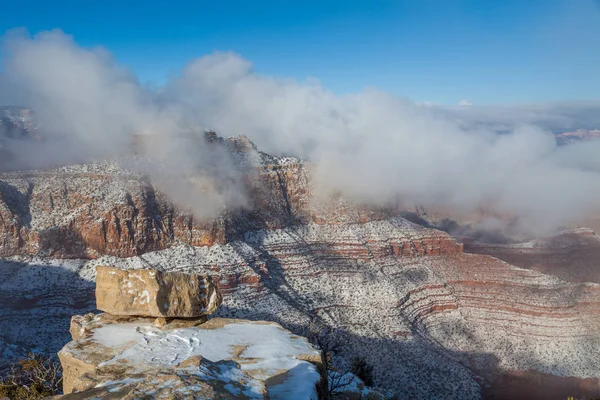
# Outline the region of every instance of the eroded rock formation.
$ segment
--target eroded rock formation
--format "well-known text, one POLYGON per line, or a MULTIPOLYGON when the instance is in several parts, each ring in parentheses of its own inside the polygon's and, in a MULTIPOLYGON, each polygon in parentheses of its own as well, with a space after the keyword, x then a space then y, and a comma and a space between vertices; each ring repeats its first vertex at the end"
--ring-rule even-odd
POLYGON ((195 221, 191 213, 178 210, 153 184, 140 180, 140 176, 110 170, 106 165, 102 172, 86 172, 84 167, 76 172, 54 171, 32 174, 0 174, 0 255, 5 256, 29 254, 62 258, 93 258, 103 253, 124 257, 169 247, 176 240, 196 246, 210 245, 225 242, 224 231, 221 220, 207 221, 195 221))
POLYGON ((64 397, 65 399, 112 398, 118 393, 119 398, 137 398, 145 396, 156 398, 175 392, 182 398, 265 398, 276 399, 299 398, 317 398, 317 390, 322 396, 326 391, 326 380, 319 351, 314 349, 305 339, 291 334, 276 323, 216 318, 196 326, 185 326, 186 322, 173 321, 164 326, 156 326, 152 318, 114 318, 102 314, 88 317, 86 322, 77 321, 73 338, 59 353, 63 371, 64 394, 76 393, 64 397))
POLYGON ((113 296, 119 297, 122 307, 118 310, 122 315, 102 314, 77 315, 72 318, 70 331, 73 340, 64 346, 58 354, 63 368, 63 390, 67 399, 152 398, 168 398, 273 399, 321 399, 327 397, 327 382, 321 352, 312 347, 306 339, 295 335, 273 322, 238 320, 217 318, 207 321, 204 317, 214 311, 217 305, 203 307, 202 312, 197 316, 199 298, 211 292, 221 301, 218 292, 204 276, 149 270, 119 271, 115 268, 99 267, 96 272, 100 283, 96 290, 97 300, 113 296), (140 307, 140 298, 159 296, 162 289, 167 295, 160 299, 167 307, 169 319, 154 319, 156 309, 140 307), (189 290, 182 290, 187 276, 189 290), (192 307, 179 307, 182 301, 192 307), (127 309, 134 315, 124 315, 127 309), (177 297, 170 296, 177 291, 177 297))
POLYGON ((221 304, 222 298, 211 278, 203 275, 176 273, 164 273, 160 271, 144 269, 140 270, 128 271, 112 267, 98 266, 96 270, 96 307, 100 310, 116 315, 130 315, 171 318, 197 318, 212 314, 221 304))
MULTIPOLYGON (((206 139, 211 146, 225 147, 240 178, 247 203, 245 207, 225 210, 213 217, 195 218, 190 210, 190 204, 177 205, 152 181, 145 175, 144 159, 134 156, 116 161, 65 167, 42 171, 0 173, 0 256, 27 255, 61 258, 94 258, 106 254, 121 257, 128 257, 166 248, 176 243, 184 243, 194 246, 208 246, 227 243, 249 230, 266 229, 278 229, 305 223, 336 224, 352 223, 383 219, 398 214, 395 210, 365 205, 355 205, 339 198, 324 203, 312 201, 311 165, 293 157, 276 157, 257 151, 254 145, 245 137, 222 139, 208 133, 206 139)), ((179 179, 182 186, 195 186, 202 180, 202 171, 168 179, 179 179)))
POLYGON ((248 231, 243 239, 218 246, 196 248, 182 245, 132 258, 121 259, 109 256, 89 261, 81 261, 77 277, 93 280, 96 265, 114 265, 124 268, 147 268, 151 265, 164 270, 210 274, 224 293, 224 303, 217 316, 276 321, 294 333, 309 336, 309 325, 332 327, 332 339, 340 345, 332 356, 337 366, 346 371, 353 357, 362 357, 373 366, 376 385, 392 390, 405 398, 452 398, 458 390, 464 398, 480 398, 484 382, 494 382, 501 371, 535 371, 552 376, 597 379, 600 342, 600 288, 594 284, 574 284, 531 270, 520 269, 492 257, 458 252, 459 246, 441 246, 449 236, 397 218, 385 221, 340 225, 311 225, 279 230, 248 231), (394 253, 391 244, 402 242, 418 243, 437 234, 441 241, 424 246, 425 252, 394 253))
POLYGON ((600 237, 591 229, 578 228, 566 230, 550 237, 533 240, 519 243, 493 244, 477 241, 465 242, 465 250, 470 253, 491 255, 517 266, 553 275, 570 282, 591 282, 600 283, 600 237))

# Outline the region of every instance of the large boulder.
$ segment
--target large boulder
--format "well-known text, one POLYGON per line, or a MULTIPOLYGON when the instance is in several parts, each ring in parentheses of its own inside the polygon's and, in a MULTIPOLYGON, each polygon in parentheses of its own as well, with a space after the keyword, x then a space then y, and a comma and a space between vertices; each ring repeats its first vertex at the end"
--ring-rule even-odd
POLYGON ((119 315, 176 318, 196 318, 205 316, 214 312, 222 304, 222 297, 217 288, 209 276, 174 272, 164 272, 146 269, 126 270, 99 265, 96 269, 97 274, 96 283, 96 301, 98 309, 114 315, 119 315))
POLYGON ((176 320, 164 326, 156 326, 151 318, 117 317, 104 314, 73 317, 71 329, 74 339, 58 353, 63 369, 64 399, 153 398, 199 398, 239 399, 248 398, 289 399, 326 399, 327 385, 321 352, 312 347, 305 338, 293 335, 276 323, 216 318, 197 326, 190 326, 190 321, 176 320))

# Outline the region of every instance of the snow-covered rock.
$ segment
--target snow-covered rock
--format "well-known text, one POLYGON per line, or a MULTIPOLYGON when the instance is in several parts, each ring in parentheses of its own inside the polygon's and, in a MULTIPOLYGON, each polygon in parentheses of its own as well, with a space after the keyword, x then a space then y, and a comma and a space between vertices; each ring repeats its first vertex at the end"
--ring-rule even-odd
POLYGON ((157 398, 170 393, 179 394, 177 398, 294 399, 322 399, 326 391, 327 385, 320 351, 311 346, 305 338, 294 335, 276 323, 216 318, 196 327, 185 327, 185 321, 180 320, 162 327, 154 325, 152 318, 120 318, 101 314, 96 316, 76 317, 73 339, 58 353, 62 365, 65 399, 100 398, 137 398, 145 396, 157 398))
POLYGON ((104 256, 95 260, 53 260, 38 258, 10 258, 0 262, 0 339, 9 345, 2 350, 1 361, 12 360, 32 349, 55 354, 68 340, 69 320, 72 314, 93 311, 94 303, 87 300, 86 294, 93 286, 96 265, 110 265, 130 269, 156 268, 162 270, 211 275, 224 295, 223 305, 215 314, 220 317, 275 321, 296 334, 307 336, 311 320, 336 329, 334 338, 339 350, 332 357, 337 368, 346 371, 353 357, 363 357, 373 368, 375 386, 395 392, 401 398, 427 398, 452 399, 459 390, 464 400, 481 398, 479 375, 489 371, 536 371, 561 377, 600 378, 597 365, 600 360, 600 284, 572 284, 535 271, 518 268, 486 255, 443 252, 438 246, 423 244, 422 236, 432 231, 399 219, 358 224, 322 225, 314 224, 279 230, 263 230, 246 233, 244 240, 208 247, 177 246, 131 258, 104 256), (404 251, 396 255, 391 245, 410 242, 414 255, 404 251))

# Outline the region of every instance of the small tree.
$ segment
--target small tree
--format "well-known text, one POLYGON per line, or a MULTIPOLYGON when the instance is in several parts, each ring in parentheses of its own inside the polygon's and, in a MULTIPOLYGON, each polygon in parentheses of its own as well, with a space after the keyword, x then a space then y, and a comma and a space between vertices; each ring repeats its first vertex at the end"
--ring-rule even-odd
POLYGON ((5 378, 0 380, 0 398, 5 397, 17 400, 33 400, 55 395, 60 393, 62 381, 62 376, 60 364, 52 357, 46 357, 39 354, 29 353, 27 357, 11 366, 9 371, 5 378))
POLYGON ((316 345, 322 351, 325 360, 324 365, 328 381, 328 392, 329 398, 335 398, 336 395, 343 393, 345 388, 352 383, 354 378, 352 374, 339 372, 333 366, 332 354, 339 351, 339 334, 337 330, 328 326, 324 326, 313 318, 310 323, 308 335, 309 341, 316 345))
POLYGON ((373 381, 373 366, 367 363, 365 359, 360 357, 357 357, 352 360, 351 368, 351 372, 363 381, 366 386, 373 386, 374 382, 373 381))

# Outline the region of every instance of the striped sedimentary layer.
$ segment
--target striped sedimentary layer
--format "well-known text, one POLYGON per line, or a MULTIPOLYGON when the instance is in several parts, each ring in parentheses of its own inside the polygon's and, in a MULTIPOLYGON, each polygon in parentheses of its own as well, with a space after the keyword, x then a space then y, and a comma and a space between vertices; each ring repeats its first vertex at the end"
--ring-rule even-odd
MULTIPOLYGON (((556 375, 586 378, 598 376, 597 366, 600 359, 600 287, 595 284, 573 284, 535 271, 521 269, 489 256, 462 253, 459 245, 443 232, 424 228, 400 218, 386 220, 344 224, 312 224, 283 229, 248 231, 239 239, 226 244, 201 247, 182 245, 129 258, 106 256, 93 260, 75 260, 73 277, 85 281, 93 281, 95 265, 114 265, 125 268, 157 268, 167 270, 211 274, 224 295, 224 305, 217 315, 240 318, 275 320, 296 333, 311 336, 308 326, 329 327, 326 336, 337 344, 333 357, 338 366, 346 366, 354 356, 364 357, 374 368, 376 384, 393 390, 405 397, 436 398, 453 398, 458 390, 466 398, 480 398, 480 375, 497 370, 533 370, 556 375)), ((0 285, 0 291, 5 290, 18 275, 0 285)), ((29 331, 34 337, 35 327, 29 325, 29 331)))
MULTIPOLYGON (((466 398, 481 397, 481 377, 494 370, 528 371, 582 378, 597 378, 600 356, 599 285, 587 283, 573 283, 531 269, 522 269, 485 254, 463 254, 463 246, 443 232, 418 226, 398 216, 397 210, 354 205, 339 197, 323 204, 313 202, 309 166, 299 160, 256 153, 256 163, 239 163, 249 200, 246 209, 224 211, 212 219, 196 219, 189 211, 174 204, 156 184, 111 163, 64 167, 53 171, 0 174, 0 296, 0 360, 12 360, 32 348, 53 354, 68 341, 69 316, 94 310, 92 291, 96 265, 112 265, 124 268, 146 268, 210 274, 225 297, 219 316, 277 321, 292 332, 330 342, 334 362, 344 368, 358 355, 374 366, 375 384, 395 391, 403 398, 466 398)), ((481 251, 509 260, 504 255, 545 254, 545 261, 565 254, 564 267, 583 250, 578 240, 571 245, 540 248, 488 247, 481 251)), ((233 139, 230 143, 238 153, 248 154, 248 147, 233 139)), ((475 252, 471 243, 466 250, 475 252)))
POLYGON ((487 254, 498 258, 517 266, 557 276, 564 280, 572 282, 591 282, 600 283, 600 237, 591 229, 580 228, 568 230, 547 238, 538 239, 523 243, 503 244, 493 244, 476 242, 470 243, 465 243, 465 251, 476 254, 487 254))

